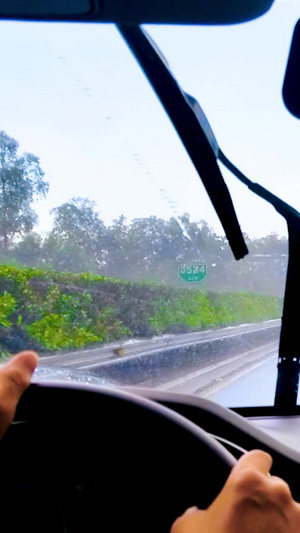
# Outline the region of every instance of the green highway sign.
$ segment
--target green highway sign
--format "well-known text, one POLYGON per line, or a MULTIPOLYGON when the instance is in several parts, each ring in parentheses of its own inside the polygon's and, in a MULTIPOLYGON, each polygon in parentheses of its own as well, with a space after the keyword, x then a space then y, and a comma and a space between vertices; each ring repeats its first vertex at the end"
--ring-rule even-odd
POLYGON ((189 264, 182 264, 178 266, 178 275, 181 280, 188 283, 199 283, 203 281, 207 276, 207 268, 205 264, 201 263, 193 263, 189 264))

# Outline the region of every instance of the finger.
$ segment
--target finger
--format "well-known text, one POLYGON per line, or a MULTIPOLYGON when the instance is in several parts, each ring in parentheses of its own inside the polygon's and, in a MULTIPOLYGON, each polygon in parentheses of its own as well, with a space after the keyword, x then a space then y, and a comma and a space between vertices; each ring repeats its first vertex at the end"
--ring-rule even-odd
POLYGON ((32 375, 38 363, 38 356, 35 352, 29 351, 25 351, 18 354, 12 358, 0 368, 0 439, 3 434, 12 420, 15 413, 16 407, 22 395, 29 385, 31 380, 32 375))
POLYGON ((21 395, 26 389, 29 386, 32 375, 38 363, 39 357, 37 353, 32 351, 23 351, 13 357, 4 365, 0 368, 0 392, 1 396, 12 389, 21 396, 21 395))
POLYGON ((252 470, 263 474, 268 475, 271 469, 273 461, 272 457, 267 453, 260 450, 252 450, 242 456, 234 467, 232 471, 232 476, 238 472, 242 472, 244 470, 252 470))
POLYGON ((198 513, 198 514, 204 511, 199 510, 199 508, 195 506, 188 508, 183 514, 182 516, 192 515, 193 514, 198 513))
POLYGON ((197 507, 191 507, 186 510, 173 524, 170 533, 185 533, 188 531, 194 533, 202 532, 203 519, 206 513, 206 511, 199 510, 197 507))

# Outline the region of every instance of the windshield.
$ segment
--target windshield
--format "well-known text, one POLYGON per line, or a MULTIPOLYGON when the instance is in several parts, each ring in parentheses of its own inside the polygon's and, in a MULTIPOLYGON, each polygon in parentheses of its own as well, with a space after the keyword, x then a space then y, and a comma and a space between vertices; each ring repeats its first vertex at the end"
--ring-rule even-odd
MULTIPOLYGON (((0 159, 0 351, 2 358, 30 346, 41 354, 36 379, 72 379, 114 386, 138 386, 202 396, 229 406, 274 405, 279 336, 288 252, 285 220, 222 167, 222 172, 229 188, 249 253, 243 260, 235 261, 220 223, 205 190, 177 134, 141 70, 116 28, 111 25, 2 22, 1 27, 2 61, 0 159)), ((299 183, 299 125, 283 106, 281 90, 293 28, 299 15, 295 1, 277 2, 268 14, 255 22, 229 27, 146 27, 183 89, 199 101, 224 152, 246 175, 298 209, 299 183)))

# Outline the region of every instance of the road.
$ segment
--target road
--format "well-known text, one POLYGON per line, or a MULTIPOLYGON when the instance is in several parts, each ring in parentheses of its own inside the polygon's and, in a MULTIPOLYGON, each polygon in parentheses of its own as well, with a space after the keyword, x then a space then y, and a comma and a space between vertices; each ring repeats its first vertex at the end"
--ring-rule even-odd
POLYGON ((244 375, 240 375, 239 378, 234 381, 227 383, 207 396, 207 398, 228 407, 244 407, 267 406, 274 405, 274 400, 277 376, 277 353, 275 352, 274 357, 271 357, 259 366, 255 367, 244 375))
MULTIPOLYGON (((211 341, 227 339, 237 337, 244 333, 258 331, 279 326, 280 320, 272 320, 259 324, 246 324, 214 330, 176 335, 166 335, 144 340, 130 340, 122 343, 125 353, 125 357, 149 355, 150 354, 174 348, 184 348, 192 345, 204 343, 211 341)), ((111 362, 119 358, 114 353, 114 349, 119 348, 121 343, 112 343, 101 347, 65 353, 59 353, 55 355, 48 355, 41 358, 39 365, 41 367, 45 366, 50 367, 54 366, 82 370, 87 370, 95 368, 104 363, 111 362)))
POLYGON ((126 356, 122 357, 115 356, 113 350, 120 345, 114 343, 98 348, 41 357, 37 379, 56 379, 85 381, 108 385, 128 384, 120 378, 103 373, 103 366, 129 361, 144 360, 143 356, 151 362, 156 360, 156 354, 179 349, 181 360, 187 359, 188 350, 196 345, 201 356, 197 361, 196 366, 190 367, 175 365, 151 373, 147 364, 144 373, 144 377, 135 382, 139 386, 206 397, 227 406, 268 405, 273 404, 276 379, 276 367, 278 351, 278 340, 265 341, 260 345, 249 349, 244 341, 244 335, 266 329, 266 340, 273 327, 278 328, 280 321, 270 321, 266 323, 245 325, 182 335, 172 335, 137 341, 128 341, 123 344, 126 356), (241 340, 239 351, 227 351, 223 348, 230 338, 233 343, 236 338, 241 340))
POLYGON ((268 405, 273 405, 277 374, 278 343, 275 342, 263 345, 259 348, 222 361, 216 364, 185 375, 180 378, 157 385, 155 389, 183 393, 204 397, 228 407, 232 407, 268 405))

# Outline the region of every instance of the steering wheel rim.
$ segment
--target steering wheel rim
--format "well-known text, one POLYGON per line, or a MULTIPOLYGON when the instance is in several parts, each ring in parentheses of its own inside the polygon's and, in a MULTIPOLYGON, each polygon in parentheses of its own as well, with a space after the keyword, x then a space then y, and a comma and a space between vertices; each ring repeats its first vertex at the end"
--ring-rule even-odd
MULTIPOLYGON (((130 521, 129 531, 168 531, 174 519, 189 506, 196 505, 204 508, 214 499, 222 487, 236 461, 228 451, 194 423, 168 408, 150 400, 122 390, 68 382, 36 382, 30 386, 20 401, 14 423, 1 443, 2 452, 7 458, 7 465, 11 464, 10 457, 15 461, 13 477, 9 466, 2 476, 1 497, 15 492, 16 483, 21 494, 25 487, 33 486, 36 494, 44 491, 51 500, 57 492, 65 503, 68 526, 55 529, 74 533, 80 530, 78 525, 82 517, 78 515, 75 521, 71 517, 72 512, 78 513, 80 497, 74 496, 71 486, 86 486, 82 515, 87 515, 89 498, 96 505, 100 498, 107 513, 101 512, 100 531, 118 531, 123 522, 130 521), (39 467, 31 468, 16 459, 21 441, 27 455, 35 444, 44 451, 37 456, 39 467), (40 471, 43 466, 43 458, 47 457, 49 482, 43 483, 40 471), (110 522, 113 515, 114 527, 110 522), (54 454, 53 458, 49 456, 50 451, 54 454), (73 501, 69 495, 71 490, 73 501)), ((31 523, 31 533, 35 531, 31 523)), ((89 524, 87 530, 94 526, 89 524)))

